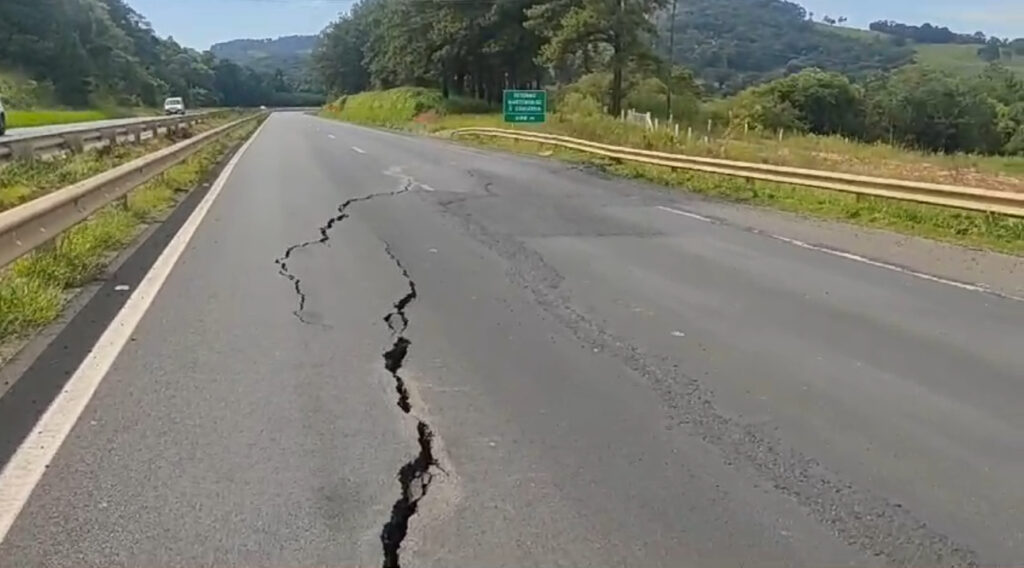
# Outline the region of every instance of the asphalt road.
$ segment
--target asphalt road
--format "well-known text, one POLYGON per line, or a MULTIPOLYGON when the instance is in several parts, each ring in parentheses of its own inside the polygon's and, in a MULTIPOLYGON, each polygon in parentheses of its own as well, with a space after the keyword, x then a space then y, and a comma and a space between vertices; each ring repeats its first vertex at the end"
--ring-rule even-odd
POLYGON ((276 114, 242 157, 182 255, 0 544, 1 566, 761 566, 955 566, 1020 564, 1024 559, 1024 349, 1024 303, 797 246, 730 221, 705 218, 706 203, 544 160, 492 153, 289 114, 276 114))

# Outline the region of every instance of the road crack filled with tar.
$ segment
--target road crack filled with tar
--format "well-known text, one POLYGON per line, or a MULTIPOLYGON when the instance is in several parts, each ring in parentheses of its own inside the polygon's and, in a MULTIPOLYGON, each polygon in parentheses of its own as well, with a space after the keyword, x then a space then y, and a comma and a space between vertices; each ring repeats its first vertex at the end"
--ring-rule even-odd
MULTIPOLYGON (((473 215, 470 198, 461 196, 456 200, 438 202, 442 211, 460 223, 468 236, 488 248, 505 261, 509 280, 528 292, 539 307, 573 335, 582 345, 614 357, 648 384, 662 401, 669 421, 719 451, 728 465, 740 464, 751 469, 777 491, 798 503, 818 522, 848 544, 883 560, 887 566, 942 566, 969 568, 978 567, 977 552, 926 523, 907 508, 865 488, 857 486, 791 446, 759 425, 745 423, 719 410, 708 387, 682 371, 679 362, 668 357, 649 353, 579 308, 563 285, 563 275, 536 250, 514 235, 493 229, 473 215)), ((487 197, 501 199, 503 195, 491 186, 486 188, 487 197)))
MULTIPOLYGON (((400 486, 400 495, 393 505, 390 518, 383 526, 380 537, 382 546, 384 568, 400 568, 400 548, 407 534, 411 519, 417 512, 419 503, 426 495, 433 479, 433 469, 438 466, 433 451, 433 431, 424 420, 417 418, 417 439, 419 451, 415 457, 400 468, 397 476, 400 486)), ((398 406, 406 414, 413 415, 408 387, 400 373, 412 343, 406 336, 410 321, 406 309, 418 296, 415 282, 389 244, 385 242, 385 251, 399 269, 408 284, 409 292, 393 304, 393 310, 383 318, 395 339, 393 344, 383 355, 386 369, 394 380, 398 406)))
POLYGON ((336 214, 328 219, 325 223, 318 227, 319 238, 298 243, 288 246, 281 257, 276 258, 274 262, 278 267, 278 274, 290 281, 297 299, 297 307, 292 313, 300 321, 305 324, 316 325, 305 317, 305 312, 308 298, 302 286, 302 279, 290 269, 289 262, 295 252, 315 245, 325 245, 329 243, 332 231, 336 225, 349 217, 348 209, 355 204, 382 197, 393 197, 411 191, 415 183, 409 178, 400 189, 388 192, 375 193, 346 200, 337 207, 336 214))

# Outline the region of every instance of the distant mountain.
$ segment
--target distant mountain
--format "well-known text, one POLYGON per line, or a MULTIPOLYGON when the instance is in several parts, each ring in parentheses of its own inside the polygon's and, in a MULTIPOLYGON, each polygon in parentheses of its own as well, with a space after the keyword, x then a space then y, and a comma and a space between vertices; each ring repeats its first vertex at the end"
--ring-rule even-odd
POLYGON ((317 41, 317 36, 295 35, 271 39, 237 39, 212 45, 210 50, 217 58, 230 60, 262 72, 273 73, 280 69, 293 84, 311 86, 314 80, 310 67, 311 57, 317 41))
MULTIPOLYGON (((836 71, 854 76, 897 67, 913 62, 914 52, 912 48, 899 45, 881 34, 858 37, 834 32, 826 27, 813 22, 804 8, 796 3, 780 0, 679 0, 675 27, 674 62, 692 69, 709 92, 732 93, 751 85, 813 67, 836 71)), ((660 36, 666 54, 671 27, 669 15, 665 12, 659 22, 660 36)))

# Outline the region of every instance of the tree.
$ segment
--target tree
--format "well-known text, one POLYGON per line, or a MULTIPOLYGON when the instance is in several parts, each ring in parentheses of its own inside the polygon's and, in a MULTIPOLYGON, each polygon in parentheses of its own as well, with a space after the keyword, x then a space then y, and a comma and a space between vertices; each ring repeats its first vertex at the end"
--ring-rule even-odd
POLYGON ((987 62, 998 61, 1001 57, 1001 50, 999 44, 990 41, 990 42, 981 47, 977 51, 978 57, 987 62))
MULTIPOLYGON (((58 103, 73 106, 115 105, 122 106, 148 105, 157 107, 168 94, 184 97, 188 104, 195 106, 218 104, 225 97, 217 89, 214 69, 218 64, 216 57, 180 46, 171 38, 164 39, 156 36, 148 22, 123 0, 1 0, 0 5, 0 63, 22 69, 38 82, 52 85, 58 103)), ((243 89, 268 83, 271 70, 257 80, 249 72, 236 74, 242 85, 228 85, 224 76, 220 76, 220 86, 235 94, 230 99, 248 101, 249 105, 271 101, 258 99, 274 92, 268 88, 257 89, 256 96, 242 95, 243 89)))
POLYGON ((927 67, 913 66, 873 79, 865 88, 868 138, 883 139, 914 147, 944 152, 966 152, 991 153, 1000 150, 1003 144, 996 124, 998 105, 977 83, 927 67))
POLYGON ((792 129, 827 135, 840 134, 859 136, 864 132, 864 91, 841 74, 809 69, 782 79, 749 89, 738 96, 732 108, 734 122, 770 130, 781 128, 792 129))
POLYGON ((546 41, 541 50, 541 59, 552 66, 562 63, 568 58, 582 56, 593 51, 607 51, 610 55, 610 63, 612 75, 610 112, 616 115, 620 112, 624 95, 624 74, 627 66, 646 63, 655 59, 649 39, 656 33, 651 20, 655 12, 666 5, 665 0, 554 0, 533 7, 527 11, 528 18, 527 27, 535 31, 546 41))

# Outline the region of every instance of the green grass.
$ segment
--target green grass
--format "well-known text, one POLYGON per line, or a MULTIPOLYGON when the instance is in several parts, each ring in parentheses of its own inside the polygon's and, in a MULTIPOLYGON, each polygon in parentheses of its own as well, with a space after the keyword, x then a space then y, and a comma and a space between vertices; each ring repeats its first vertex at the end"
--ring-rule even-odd
MULTIPOLYGON (((175 140, 165 137, 156 137, 139 144, 125 144, 69 156, 59 160, 33 160, 15 161, 0 168, 0 212, 9 209, 53 191, 99 174, 114 167, 145 155, 172 144, 175 140)), ((236 119, 240 116, 234 112, 224 116, 206 121, 195 126, 193 132, 198 133, 236 119)))
MULTIPOLYGON (((878 198, 860 197, 837 192, 763 182, 750 182, 739 178, 618 161, 544 145, 492 137, 458 137, 462 142, 595 165, 607 172, 732 201, 764 206, 824 219, 835 220, 1024 256, 1024 220, 878 198)), ((566 118, 555 114, 543 125, 520 125, 513 128, 550 132, 617 145, 685 154, 918 180, 993 187, 998 189, 1024 191, 1024 159, 1018 158, 937 155, 903 150, 880 144, 864 144, 837 137, 795 136, 780 141, 751 135, 705 141, 697 134, 688 141, 685 134, 677 138, 667 130, 649 131, 602 116, 566 118)), ((500 114, 434 116, 431 120, 387 121, 386 126, 444 136, 453 129, 473 126, 512 127, 503 123, 500 114)))
MULTIPOLYGON (((964 76, 970 76, 980 74, 989 64, 977 56, 977 51, 982 45, 936 44, 919 44, 914 46, 918 63, 945 70, 964 76)), ((1000 61, 1004 65, 1024 77, 1024 58, 1008 58, 1004 56, 1000 61)))
POLYGON ((338 119, 354 123, 400 127, 412 121, 422 114, 428 112, 441 113, 445 104, 444 99, 437 90, 411 87, 403 87, 384 91, 375 91, 345 96, 327 106, 326 111, 338 119))
POLYGON ((103 120, 117 117, 106 111, 96 110, 9 110, 8 115, 8 128, 16 128, 60 124, 65 124, 103 120))
POLYGON ((230 148, 251 135, 256 124, 238 129, 212 142, 181 164, 172 168, 129 194, 127 202, 108 206, 62 235, 50 247, 40 249, 18 260, 0 274, 0 343, 25 335, 56 318, 71 290, 90 281, 100 274, 114 254, 133 240, 147 223, 159 219, 177 203, 177 196, 197 185, 230 148))
POLYGON ((867 41, 883 40, 889 37, 885 34, 869 30, 838 25, 831 26, 822 22, 816 22, 815 26, 824 31, 827 31, 851 38, 867 41))

